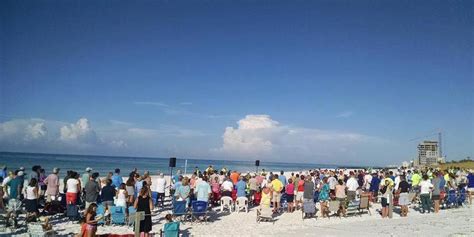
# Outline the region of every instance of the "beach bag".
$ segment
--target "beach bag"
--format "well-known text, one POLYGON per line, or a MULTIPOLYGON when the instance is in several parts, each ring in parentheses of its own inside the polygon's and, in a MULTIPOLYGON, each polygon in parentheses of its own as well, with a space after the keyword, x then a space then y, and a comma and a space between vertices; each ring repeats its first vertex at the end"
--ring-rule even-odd
POLYGON ((67 217, 72 221, 79 220, 80 218, 79 213, 79 209, 77 205, 69 204, 68 203, 66 210, 66 217, 67 217))

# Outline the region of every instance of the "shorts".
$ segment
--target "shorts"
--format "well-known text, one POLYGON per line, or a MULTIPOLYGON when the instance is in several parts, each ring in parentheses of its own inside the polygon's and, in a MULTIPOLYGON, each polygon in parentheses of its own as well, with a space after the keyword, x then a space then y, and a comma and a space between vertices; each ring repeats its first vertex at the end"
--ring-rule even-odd
POLYGON ((466 190, 469 192, 474 192, 474 187, 471 187, 466 190))
POLYGON ((249 196, 253 196, 256 192, 256 190, 249 190, 249 196))
POLYGON ((272 201, 278 203, 280 203, 281 197, 281 193, 277 192, 273 192, 272 201))
POLYGON ((300 192, 299 190, 296 194, 296 201, 303 201, 303 196, 304 192, 302 191, 300 192))
POLYGON ((410 204, 409 195, 408 193, 400 193, 399 200, 399 205, 404 206, 408 205, 410 204))
POLYGON ((436 200, 440 200, 440 195, 432 195, 431 199, 434 201, 436 200))
POLYGON ((286 194, 286 199, 288 203, 292 203, 294 200, 294 194, 286 194))
POLYGON ((230 191, 223 191, 222 194, 222 196, 226 196, 231 197, 232 196, 232 192, 230 191))
POLYGON ((387 199, 388 198, 382 197, 381 199, 381 203, 382 207, 388 207, 389 205, 387 199))

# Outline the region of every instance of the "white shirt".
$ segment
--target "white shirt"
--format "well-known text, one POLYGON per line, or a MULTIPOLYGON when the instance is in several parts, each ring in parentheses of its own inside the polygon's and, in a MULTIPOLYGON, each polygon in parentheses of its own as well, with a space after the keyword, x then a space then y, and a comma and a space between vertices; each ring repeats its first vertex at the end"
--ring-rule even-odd
POLYGON ((359 187, 358 181, 353 177, 350 177, 348 180, 346 185, 348 189, 348 191, 356 191, 359 187))
POLYGON ((395 190, 398 190, 399 184, 401 181, 400 176, 396 176, 394 181, 395 185, 395 190))
POLYGON ((156 192, 161 193, 165 193, 166 181, 164 178, 158 178, 156 183, 154 183, 156 188, 156 192))
POLYGON ((80 182, 76 179, 71 178, 67 180, 67 192, 72 193, 78 193, 77 186, 79 183, 80 182))
POLYGON ((222 189, 226 191, 231 191, 233 190, 233 186, 232 182, 228 181, 230 180, 225 180, 227 181, 224 181, 222 185, 222 189))
POLYGON ((422 181, 421 181, 419 185, 420 185, 420 194, 429 194, 431 190, 429 189, 432 188, 433 188, 433 184, 429 181, 428 180, 424 180, 422 181))
POLYGON ((336 185, 337 185, 338 182, 334 176, 330 176, 328 179, 328 183, 331 190, 334 190, 336 185))
POLYGON ((372 180, 372 175, 368 174, 367 174, 364 176, 365 184, 366 189, 370 189, 370 185, 372 180))

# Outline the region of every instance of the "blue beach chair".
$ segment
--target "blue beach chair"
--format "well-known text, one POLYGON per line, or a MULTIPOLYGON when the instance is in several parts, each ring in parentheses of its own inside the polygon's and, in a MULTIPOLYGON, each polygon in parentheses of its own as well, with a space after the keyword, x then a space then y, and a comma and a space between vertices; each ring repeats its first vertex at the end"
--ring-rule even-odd
POLYGON ((111 206, 110 209, 112 224, 117 224, 121 225, 125 224, 126 220, 125 210, 123 207, 111 206))
POLYGON ((185 220, 188 214, 186 206, 187 201, 174 201, 173 204, 173 216, 175 217, 179 217, 182 219, 180 220, 185 220))
POLYGON ((129 226, 133 226, 134 224, 136 212, 136 209, 132 206, 131 205, 128 209, 128 224, 129 226))
POLYGON ((193 221, 199 219, 199 217, 203 216, 205 222, 206 220, 207 222, 207 214, 208 202, 202 201, 193 201, 192 204, 192 217, 193 221))
POLYGON ((163 230, 160 231, 160 236, 163 237, 177 237, 179 236, 179 232, 180 222, 171 222, 165 224, 163 230))
MULTIPOLYGON (((98 206, 97 204, 97 208, 96 212, 98 216, 99 215, 104 216, 105 212, 105 207, 103 205, 99 204, 98 206)), ((105 224, 104 219, 106 218, 103 218, 99 220, 98 223, 100 225, 105 224)))

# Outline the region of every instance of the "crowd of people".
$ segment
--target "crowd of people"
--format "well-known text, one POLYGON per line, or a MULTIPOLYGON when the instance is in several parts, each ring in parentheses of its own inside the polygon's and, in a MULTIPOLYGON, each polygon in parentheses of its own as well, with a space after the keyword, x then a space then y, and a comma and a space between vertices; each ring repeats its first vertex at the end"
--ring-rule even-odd
POLYGON ((455 168, 444 170, 429 168, 420 169, 404 168, 396 170, 378 170, 362 169, 358 170, 340 169, 316 169, 288 174, 262 171, 257 173, 232 171, 223 168, 219 171, 211 166, 202 171, 196 168, 191 175, 184 175, 179 171, 168 181, 162 172, 153 178, 147 170, 140 174, 137 169, 132 170, 124 182, 120 169, 116 169, 102 178, 88 166, 82 174, 74 171, 67 171, 64 178, 60 178, 60 170, 55 167, 49 175, 38 164, 28 172, 22 167, 16 170, 9 170, 5 167, 0 167, 1 189, 0 210, 6 210, 8 205, 18 201, 23 203, 28 216, 33 219, 53 211, 51 203, 59 202, 80 207, 83 211, 81 235, 86 236, 95 236, 99 219, 97 215, 98 202, 107 209, 112 206, 121 206, 126 210, 132 206, 148 215, 140 223, 140 231, 146 236, 152 229, 151 213, 155 208, 159 209, 165 206, 165 197, 168 190, 172 200, 185 201, 189 207, 193 200, 208 202, 210 206, 219 204, 220 197, 227 196, 233 198, 246 197, 251 205, 272 209, 273 213, 293 212, 302 208, 304 202, 310 200, 319 206, 323 217, 329 216, 328 203, 334 199, 341 202, 337 215, 345 216, 348 203, 358 199, 363 194, 369 194, 371 202, 380 202, 381 206, 380 215, 384 218, 388 217, 390 204, 396 202, 400 209, 400 216, 407 217, 410 205, 415 206, 419 203, 421 213, 439 212, 441 205, 445 204, 445 197, 451 193, 465 193, 470 203, 474 193, 474 171, 455 168))

